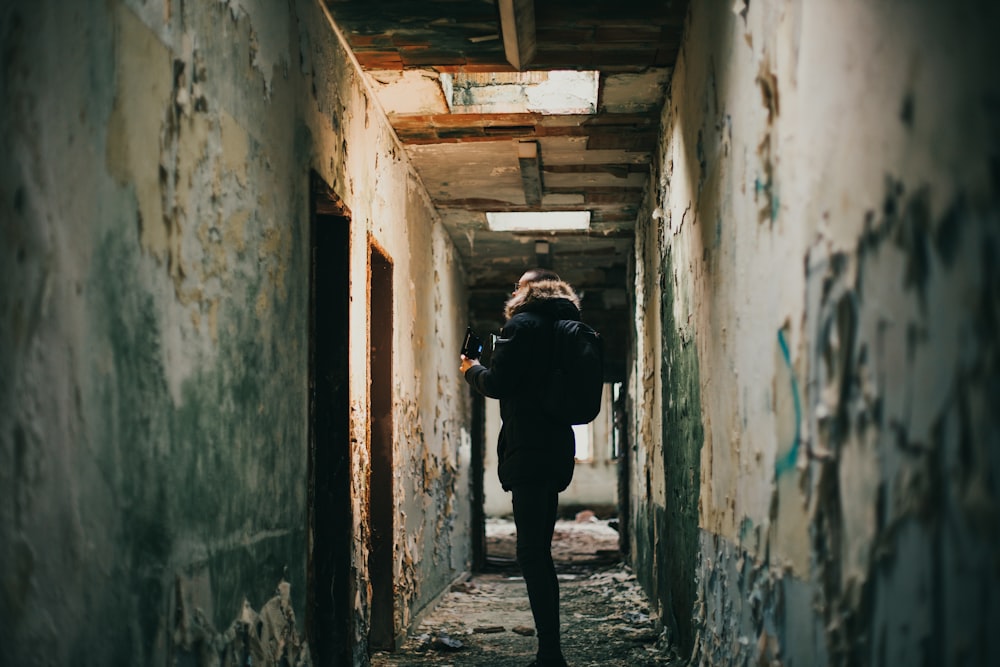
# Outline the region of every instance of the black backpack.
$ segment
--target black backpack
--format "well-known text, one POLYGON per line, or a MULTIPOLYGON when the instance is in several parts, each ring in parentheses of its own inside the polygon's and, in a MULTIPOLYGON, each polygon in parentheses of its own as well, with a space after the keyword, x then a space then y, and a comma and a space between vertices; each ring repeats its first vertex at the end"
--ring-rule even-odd
POLYGON ((568 424, 585 424, 595 420, 601 409, 604 382, 604 356, 603 341, 599 333, 585 323, 574 320, 556 320, 553 324, 552 368, 542 392, 542 405, 545 412, 560 422, 568 424))

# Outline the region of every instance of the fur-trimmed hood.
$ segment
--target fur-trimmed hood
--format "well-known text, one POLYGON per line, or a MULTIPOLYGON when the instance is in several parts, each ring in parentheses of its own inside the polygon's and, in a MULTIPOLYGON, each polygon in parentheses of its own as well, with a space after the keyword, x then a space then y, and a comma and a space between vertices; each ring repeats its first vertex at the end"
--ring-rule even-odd
POLYGON ((564 319, 579 319, 580 301, 578 296, 570 285, 560 280, 540 280, 528 283, 513 294, 505 304, 505 316, 508 320, 518 313, 525 312, 537 312, 564 319), (576 317, 569 317, 571 309, 576 317))

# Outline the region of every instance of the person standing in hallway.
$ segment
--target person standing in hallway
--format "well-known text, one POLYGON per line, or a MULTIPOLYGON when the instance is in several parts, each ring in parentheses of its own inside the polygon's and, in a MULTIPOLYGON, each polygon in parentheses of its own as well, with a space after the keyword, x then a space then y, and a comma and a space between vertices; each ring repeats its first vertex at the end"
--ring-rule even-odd
POLYGON ((505 306, 506 321, 496 342, 489 368, 462 355, 460 368, 467 382, 477 391, 487 397, 499 399, 502 424, 498 440, 498 475, 503 489, 511 492, 516 534, 516 556, 524 577, 538 638, 537 657, 528 667, 563 667, 567 664, 562 654, 559 621, 559 587, 551 552, 551 546, 557 514, 558 496, 570 483, 575 465, 575 442, 572 426, 555 421, 541 411, 538 391, 549 372, 554 321, 562 319, 580 320, 580 303, 575 291, 552 271, 533 268, 522 275, 505 306))

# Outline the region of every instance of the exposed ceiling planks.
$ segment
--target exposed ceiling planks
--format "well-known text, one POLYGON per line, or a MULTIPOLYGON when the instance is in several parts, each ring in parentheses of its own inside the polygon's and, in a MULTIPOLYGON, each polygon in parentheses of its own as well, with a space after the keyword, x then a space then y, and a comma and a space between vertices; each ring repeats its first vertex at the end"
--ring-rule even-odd
MULTIPOLYGON (((536 261, 533 240, 543 236, 548 241, 554 269, 587 294, 591 308, 624 308, 624 299, 600 296, 624 290, 635 218, 648 189, 649 165, 659 137, 659 119, 671 72, 680 47, 688 1, 606 0, 537 0, 533 3, 535 52, 523 69, 541 74, 555 69, 600 71, 596 113, 553 115, 535 111, 456 113, 450 110, 440 74, 460 75, 516 72, 505 56, 498 3, 493 0, 326 0, 327 7, 373 86, 466 264, 473 295, 473 318, 490 331, 515 275, 536 261), (487 230, 486 211, 591 210, 591 231, 573 234, 504 234, 487 230), (523 146, 533 145, 534 156, 525 158, 523 146)), ((472 87, 490 77, 465 77, 472 87)))

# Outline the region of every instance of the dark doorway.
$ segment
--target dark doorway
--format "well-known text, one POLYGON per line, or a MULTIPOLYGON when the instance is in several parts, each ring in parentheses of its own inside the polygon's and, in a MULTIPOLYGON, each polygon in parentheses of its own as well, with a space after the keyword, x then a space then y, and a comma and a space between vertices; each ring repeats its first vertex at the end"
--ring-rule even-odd
POLYGON ((350 441, 348 376, 349 232, 350 216, 340 201, 319 178, 314 175, 311 230, 309 419, 309 500, 308 519, 311 536, 308 558, 307 625, 310 644, 316 665, 337 667, 351 664, 349 646, 351 537, 353 526, 350 492, 350 441))
POLYGON ((487 549, 486 544, 484 469, 485 464, 486 400, 482 395, 470 389, 471 405, 472 409, 471 440, 472 451, 470 464, 471 482, 471 515, 472 567, 473 571, 482 571, 486 564, 487 549))
POLYGON ((392 650, 396 648, 394 614, 393 540, 394 528, 392 384, 393 363, 392 352, 393 328, 393 266, 391 260, 374 242, 369 242, 369 273, 370 406, 369 412, 370 434, 370 546, 368 567, 372 590, 369 644, 371 650, 392 650))
POLYGON ((623 557, 627 559, 630 554, 630 487, 631 471, 629 465, 629 457, 630 449, 629 444, 627 402, 627 394, 622 382, 612 383, 613 399, 613 456, 617 460, 618 480, 618 518, 617 529, 619 533, 619 549, 623 557))

